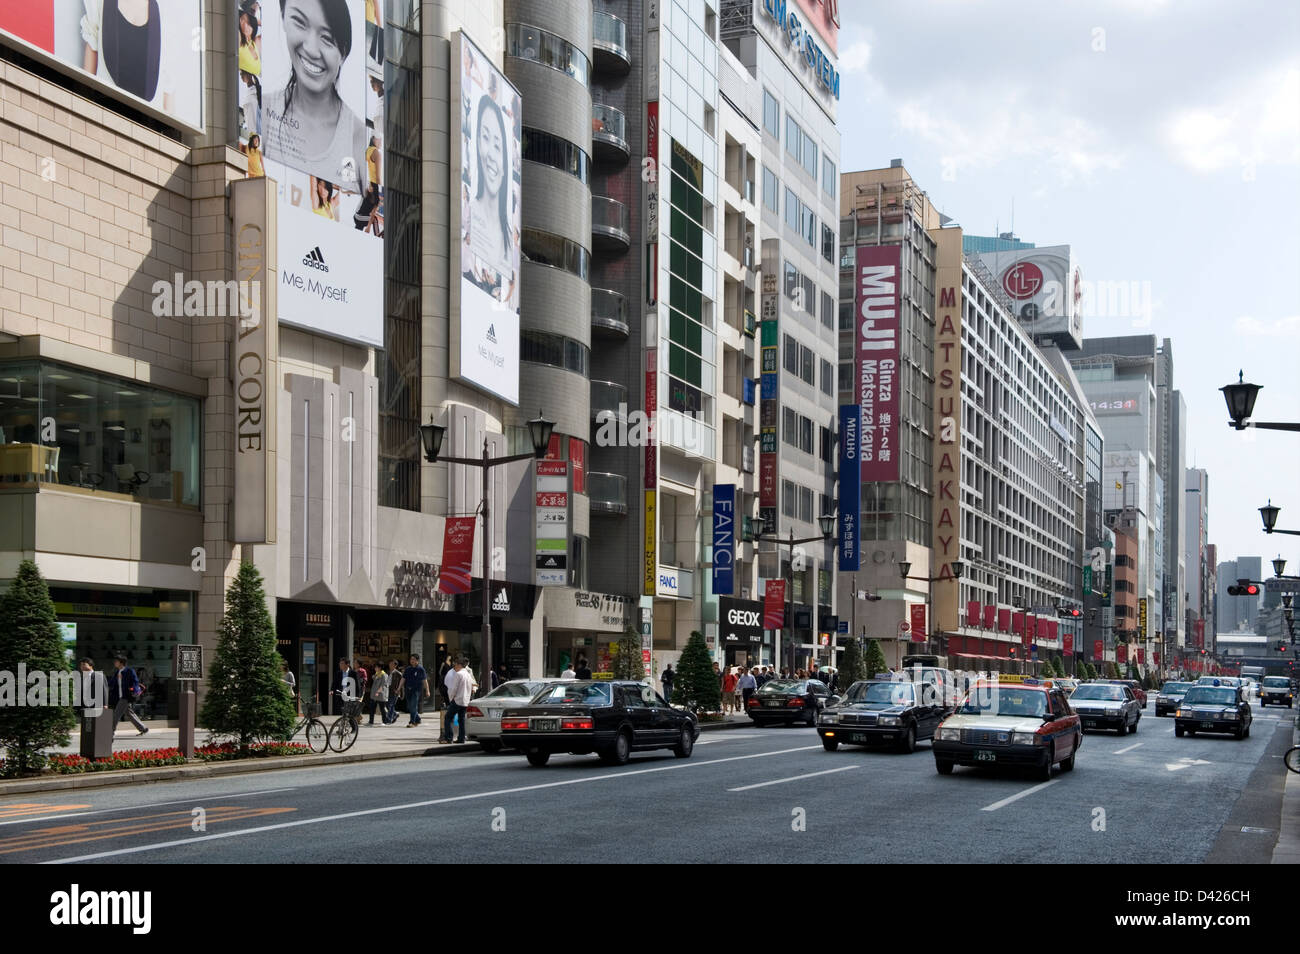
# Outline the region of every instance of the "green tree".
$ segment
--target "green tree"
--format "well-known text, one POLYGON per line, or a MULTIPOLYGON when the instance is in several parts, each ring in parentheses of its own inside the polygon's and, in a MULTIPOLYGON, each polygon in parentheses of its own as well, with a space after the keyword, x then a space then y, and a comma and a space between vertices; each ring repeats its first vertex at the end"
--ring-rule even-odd
POLYGON ((216 734, 234 736, 243 750, 258 737, 287 738, 295 724, 295 711, 290 690, 281 679, 275 629, 267 610, 261 575, 251 563, 242 563, 226 594, 226 611, 218 625, 218 644, 209 671, 209 685, 200 716, 201 723, 216 734))
POLYGON ((640 636, 629 627, 613 647, 611 667, 615 679, 642 680, 646 679, 640 636))
POLYGON ((721 689, 718 676, 713 670, 703 635, 698 631, 693 631, 678 663, 672 701, 685 706, 697 712, 716 712, 721 710, 721 689))
POLYGON ((839 693, 843 694, 854 682, 869 678, 873 674, 867 671, 865 659, 858 638, 850 638, 840 662, 838 678, 839 693))
POLYGON ((1054 668, 1057 676, 1060 677, 1064 677, 1068 675, 1062 657, 1056 656, 1053 661, 1054 668))
MULTIPOLYGON (((34 561, 22 560, 9 591, 0 600, 0 671, 15 677, 6 694, 4 680, 0 678, 0 747, 7 749, 6 774, 23 774, 40 769, 45 763, 44 748, 68 745, 76 717, 71 705, 16 705, 18 693, 26 697, 35 685, 20 685, 15 678, 22 663, 27 673, 57 674, 70 672, 55 611, 45 582, 34 561)), ((49 686, 47 676, 45 703, 71 700, 64 697, 64 691, 71 688, 71 677, 49 686)))
POLYGON ((877 674, 889 670, 883 653, 877 641, 873 639, 868 641, 864 659, 864 666, 869 678, 873 677, 877 674))

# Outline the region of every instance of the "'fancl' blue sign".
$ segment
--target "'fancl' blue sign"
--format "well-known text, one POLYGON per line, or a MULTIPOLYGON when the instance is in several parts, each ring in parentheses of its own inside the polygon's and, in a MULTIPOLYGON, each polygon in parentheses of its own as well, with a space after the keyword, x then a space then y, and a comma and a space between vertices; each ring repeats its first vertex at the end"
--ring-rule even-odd
POLYGON ((784 30, 793 49, 800 53, 821 84, 838 99, 840 98, 840 75, 815 39, 813 32, 804 27, 796 11, 787 9, 787 0, 763 0, 764 11, 784 30))

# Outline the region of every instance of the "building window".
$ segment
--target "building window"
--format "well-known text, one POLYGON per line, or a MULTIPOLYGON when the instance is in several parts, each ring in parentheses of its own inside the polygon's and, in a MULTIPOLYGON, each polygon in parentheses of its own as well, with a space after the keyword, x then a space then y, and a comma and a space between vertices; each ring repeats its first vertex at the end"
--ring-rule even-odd
POLYGON ((524 228, 521 237, 521 249, 524 260, 534 264, 563 269, 576 275, 584 281, 588 281, 590 262, 590 254, 586 249, 563 237, 536 229, 524 228))
POLYGON ((765 89, 763 93, 763 122, 765 130, 779 141, 780 137, 780 109, 779 104, 775 96, 765 89))
POLYGON ((547 165, 573 176, 585 184, 589 181, 589 157, 581 148, 562 138, 540 130, 525 126, 522 130, 521 155, 523 160, 547 165))
POLYGON ((795 299, 800 285, 800 276, 797 270, 789 260, 784 261, 784 293, 788 298, 795 299))
POLYGON ((801 232, 801 203, 792 189, 785 187, 785 221, 787 225, 797 232, 801 232))
POLYGON ((805 134, 803 138, 802 155, 802 163, 805 169, 808 173, 815 181, 818 175, 818 147, 814 139, 809 135, 805 134))
POLYGON ((823 156, 823 176, 822 187, 824 192, 832 198, 837 194, 837 187, 838 183, 836 173, 836 165, 829 157, 823 156))
POLYGON ((578 341, 558 335, 523 329, 520 333, 520 360, 560 368, 586 376, 590 371, 589 349, 578 341))
POLYGON ((797 416, 794 410, 787 407, 783 407, 782 428, 782 436, 784 441, 792 446, 798 446, 797 425, 797 416))
POLYGON ((786 125, 786 141, 787 153, 797 161, 801 161, 802 130, 792 115, 787 114, 786 125))
POLYGON ((763 200, 764 206, 774 213, 780 214, 780 182, 778 177, 764 164, 763 169, 763 200))
POLYGON ((817 218, 812 209, 800 203, 800 232, 810 246, 816 248, 817 238, 817 218))
POLYGON ((785 370, 792 373, 798 373, 799 365, 799 345, 794 338, 788 335, 784 335, 784 360, 783 365, 785 370))
POLYGON ((824 223, 821 228, 821 255, 827 262, 835 264, 835 235, 833 230, 824 223))
POLYGON ((835 330, 836 324, 836 305, 834 299, 830 294, 823 292, 821 296, 821 306, 820 313, 822 326, 830 330, 835 330))
POLYGON ((514 23, 506 26, 507 52, 513 57, 530 60, 553 69, 566 73, 584 85, 588 85, 590 70, 590 62, 582 51, 560 37, 529 25, 514 23))
MULTIPOLYGON (((95 490, 111 497, 120 494, 142 502, 198 508, 200 504, 200 451, 202 444, 198 399, 158 389, 136 381, 52 363, 27 361, 22 363, 0 363, 0 484, 42 481, 95 490)), ((261 430, 256 435, 236 436, 236 441, 261 441, 261 430)))
POLYGON ((831 362, 821 358, 821 391, 828 396, 834 396, 836 383, 835 376, 835 369, 831 362))

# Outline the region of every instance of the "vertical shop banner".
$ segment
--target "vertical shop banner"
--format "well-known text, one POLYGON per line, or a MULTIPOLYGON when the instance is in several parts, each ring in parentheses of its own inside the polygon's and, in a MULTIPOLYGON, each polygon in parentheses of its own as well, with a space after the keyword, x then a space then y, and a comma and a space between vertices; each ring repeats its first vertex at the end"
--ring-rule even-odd
POLYGON ((714 593, 732 595, 734 587, 735 514, 736 488, 735 484, 714 484, 713 491, 712 580, 714 593))
POLYGON ((764 600, 764 628, 770 630, 784 629, 784 619, 787 581, 783 579, 767 579, 764 600))
POLYGON ((545 459, 535 462, 535 581, 536 586, 567 586, 569 576, 567 563, 568 541, 570 525, 569 461, 545 459))
POLYGON ((1139 639, 1145 639, 1148 634, 1148 620, 1147 599, 1142 597, 1139 601, 1138 634, 1139 639))
POLYGON ((927 609, 925 604, 915 603, 910 606, 910 628, 912 642, 924 642, 927 637, 927 609))
POLYGON ((1047 626, 1047 637, 1052 640, 1056 640, 1058 637, 1058 632, 1059 628, 1058 621, 1054 620, 1049 620, 1047 626))
POLYGON ((644 532, 643 565, 643 595, 654 596, 657 590, 657 550, 656 546, 657 528, 656 490, 644 490, 644 532))
MULTIPOLYGON (((656 98, 646 104, 646 133, 647 147, 646 156, 647 166, 644 172, 645 223, 646 267, 646 300, 648 305, 656 305, 658 284, 657 256, 659 229, 659 185, 658 181, 659 129, 659 103, 656 98)), ((658 34, 655 30, 651 35, 657 40, 658 34)))
POLYGON ((236 543, 275 543, 278 518, 277 497, 277 434, 279 381, 278 368, 278 333, 275 326, 277 298, 277 252, 274 244, 275 200, 272 183, 264 179, 238 181, 231 184, 231 210, 234 239, 234 276, 241 291, 240 314, 232 319, 231 382, 234 390, 235 438, 233 538, 236 543))
POLYGON ((1092 584, 1092 575, 1093 571, 1091 565, 1086 565, 1082 568, 1083 590, 1084 595, 1089 595, 1093 593, 1092 584))
POLYGON ((1161 661, 1161 656, 1159 652, 1153 652, 1153 665, 1159 666, 1161 661))
POLYGON ((1116 662, 1121 665, 1127 663, 1127 644, 1121 643, 1116 645, 1116 662))
MULTIPOLYGON (((237 72, 235 119, 240 150, 247 156, 249 178, 268 177, 278 186, 276 239, 280 263, 278 320, 342 339, 378 347, 383 347, 384 118, 384 59, 381 23, 366 16, 384 5, 352 0, 286 6, 282 3, 226 0, 237 72), (332 40, 318 49, 317 36, 332 40)), ((201 72, 187 41, 185 69, 197 77, 201 72)), ((161 7, 186 5, 168 0, 161 7)))
POLYGON ((979 627, 981 620, 981 604, 976 600, 968 601, 967 608, 967 625, 973 627, 979 627))
POLYGON ((1073 644, 1074 636, 1070 632, 1063 635, 1063 651, 1066 655, 1073 653, 1073 644))
POLYGON ((1142 648, 1138 648, 1136 651, 1137 658, 1137 662, 1140 666, 1145 664, 1145 650, 1142 648))
POLYGON ((1010 632, 1012 621, 1012 613, 1010 609, 1002 608, 997 609, 997 627, 1000 632, 1010 632))
POLYGON ((647 425, 643 472, 643 509, 644 525, 643 542, 643 595, 652 596, 656 594, 657 586, 657 513, 656 502, 657 480, 657 448, 652 425, 657 415, 657 349, 651 348, 645 351, 645 368, 644 403, 647 425))
POLYGON ((453 594, 470 593, 471 587, 474 538, 477 518, 473 516, 446 518, 442 556, 438 587, 439 592, 453 594))
POLYGON ((855 307, 855 392, 862 415, 861 458, 861 480, 891 482, 899 480, 898 381, 900 354, 900 327, 901 247, 896 245, 858 246, 856 250, 855 307))
POLYGON ((1095 640, 1093 644, 1093 657, 1094 661, 1101 661, 1103 657, 1104 648, 1102 640, 1095 640))
POLYGON ((1022 637, 1024 632, 1024 624, 1025 614, 1013 612, 1011 618, 1011 632, 1014 637, 1022 637))
POLYGON ((983 628, 988 629, 992 629, 996 626, 997 608, 995 605, 985 605, 983 608, 983 628))
POLYGON ((838 567, 841 572, 857 572, 860 568, 860 514, 861 508, 859 446, 861 434, 861 413, 858 405, 841 405, 839 409, 839 427, 840 441, 838 477, 839 484, 838 517, 839 560, 838 567))
POLYGON ((586 468, 585 463, 587 444, 581 438, 571 437, 569 441, 569 458, 573 473, 573 493, 586 494, 586 485, 585 480, 586 468))

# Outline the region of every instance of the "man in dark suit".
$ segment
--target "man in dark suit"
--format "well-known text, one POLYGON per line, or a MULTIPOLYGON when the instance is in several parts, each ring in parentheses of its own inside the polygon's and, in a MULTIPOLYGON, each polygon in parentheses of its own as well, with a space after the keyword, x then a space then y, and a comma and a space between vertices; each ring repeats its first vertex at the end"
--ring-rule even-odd
POLYGON ((331 688, 333 693, 340 693, 339 698, 344 702, 359 699, 359 674, 350 665, 348 657, 343 657, 338 660, 338 665, 331 688))
POLYGON ((108 704, 114 709, 114 727, 118 724, 125 714, 138 730, 140 735, 146 734, 149 730, 141 721, 131 707, 136 697, 136 691, 139 684, 135 671, 127 665, 125 657, 120 655, 114 658, 115 671, 109 682, 108 704))

